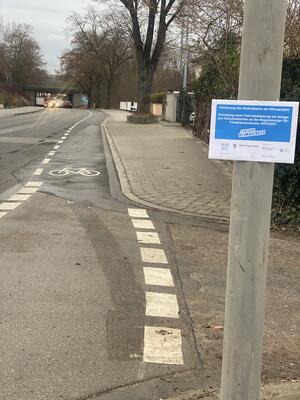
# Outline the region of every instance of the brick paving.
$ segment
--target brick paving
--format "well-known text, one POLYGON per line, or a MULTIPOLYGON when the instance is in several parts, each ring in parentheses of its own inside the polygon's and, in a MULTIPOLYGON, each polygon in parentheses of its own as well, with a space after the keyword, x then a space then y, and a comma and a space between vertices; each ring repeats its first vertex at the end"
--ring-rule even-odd
POLYGON ((231 178, 223 163, 208 160, 206 146, 191 136, 184 128, 157 124, 151 125, 141 125, 129 124, 125 121, 126 113, 116 112, 109 112, 109 119, 105 126, 115 148, 113 154, 114 158, 119 157, 121 162, 116 163, 120 179, 126 179, 131 192, 137 199, 148 203, 156 208, 167 209, 176 213, 226 219, 229 217, 231 190, 231 178), (124 168, 123 174, 119 171, 118 164, 124 168))

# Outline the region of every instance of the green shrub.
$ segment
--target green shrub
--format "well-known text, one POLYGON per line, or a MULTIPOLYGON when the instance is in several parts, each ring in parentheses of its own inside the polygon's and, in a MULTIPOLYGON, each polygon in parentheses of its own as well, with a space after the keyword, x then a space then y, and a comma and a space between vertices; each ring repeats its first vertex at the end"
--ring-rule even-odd
POLYGON ((155 93, 151 94, 150 98, 152 103, 157 103, 161 104, 163 103, 164 95, 165 97, 167 93, 165 92, 158 92, 160 93, 155 93))

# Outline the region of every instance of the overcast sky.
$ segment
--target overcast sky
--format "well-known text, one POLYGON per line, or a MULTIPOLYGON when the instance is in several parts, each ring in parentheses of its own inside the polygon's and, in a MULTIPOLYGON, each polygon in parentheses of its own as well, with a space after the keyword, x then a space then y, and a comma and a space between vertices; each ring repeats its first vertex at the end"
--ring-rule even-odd
POLYGON ((34 29, 34 37, 39 43, 47 63, 47 68, 50 73, 54 73, 59 66, 59 62, 58 58, 64 49, 68 47, 70 38, 66 31, 66 18, 73 12, 83 13, 86 8, 93 3, 91 0, 0 0, 0 14, 3 18, 4 22, 28 23, 32 25, 34 29))

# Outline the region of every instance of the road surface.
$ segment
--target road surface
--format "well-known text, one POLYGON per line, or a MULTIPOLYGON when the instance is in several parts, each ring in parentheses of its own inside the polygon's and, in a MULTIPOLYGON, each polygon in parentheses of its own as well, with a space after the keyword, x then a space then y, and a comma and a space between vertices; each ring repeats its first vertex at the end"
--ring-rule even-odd
POLYGON ((165 221, 172 217, 142 209, 122 197, 106 140, 100 126, 106 116, 98 111, 49 109, 37 113, 2 119, 0 123, 0 201, 1 301, 0 398, 4 400, 80 400, 94 398, 114 400, 161 399, 195 385, 195 372, 202 364, 197 351, 172 249, 172 240, 165 221))

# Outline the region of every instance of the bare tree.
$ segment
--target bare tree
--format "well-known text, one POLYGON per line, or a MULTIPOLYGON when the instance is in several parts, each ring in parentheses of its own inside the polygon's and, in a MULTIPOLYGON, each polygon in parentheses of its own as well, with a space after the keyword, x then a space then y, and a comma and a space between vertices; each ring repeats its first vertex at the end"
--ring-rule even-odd
POLYGON ((94 8, 89 8, 88 12, 83 16, 74 13, 70 18, 71 25, 74 32, 74 37, 72 43, 73 47, 81 48, 80 53, 89 55, 94 61, 94 67, 98 75, 100 75, 106 91, 106 107, 110 108, 112 88, 114 83, 119 76, 120 69, 131 57, 130 39, 127 34, 126 30, 123 25, 123 20, 108 12, 102 13, 94 8))
MULTIPOLYGON (((165 43, 167 30, 181 11, 186 0, 115 0, 115 3, 123 5, 126 9, 129 15, 131 24, 131 33, 134 44, 138 69, 138 111, 150 113, 150 97, 154 74, 158 65, 161 54, 165 43)), ((104 2, 104 0, 94 0, 98 2, 104 2)))
POLYGON ((4 74, 2 70, 2 79, 5 79, 6 83, 17 85, 19 87, 24 87, 29 83, 38 79, 44 76, 45 72, 43 68, 45 64, 42 58, 41 51, 38 43, 32 36, 32 26, 25 24, 9 24, 3 27, 2 39, 0 46, 0 61, 4 69, 4 74))
POLYGON ((285 35, 285 53, 287 57, 294 58, 300 58, 300 0, 289 0, 287 10, 287 19, 285 35))
POLYGON ((75 83, 77 85, 88 95, 88 107, 90 108, 94 99, 97 107, 99 106, 99 93, 102 82, 102 78, 101 71, 97 70, 95 57, 92 53, 87 53, 86 50, 78 46, 64 52, 60 58, 60 64, 61 68, 60 72, 64 79, 71 85, 75 83))

